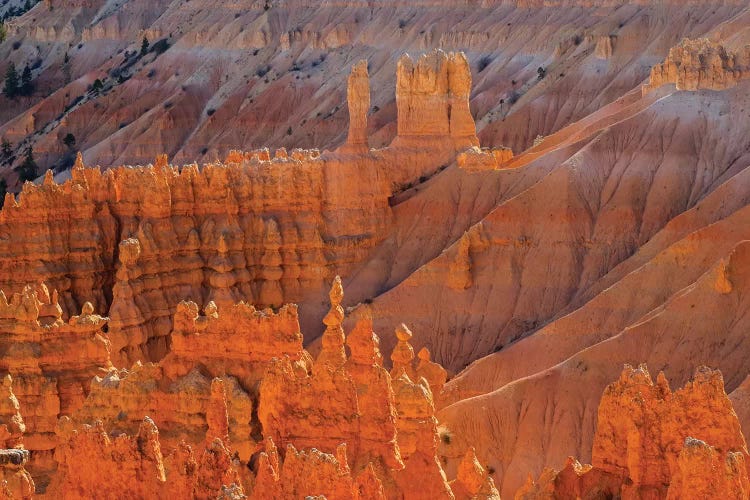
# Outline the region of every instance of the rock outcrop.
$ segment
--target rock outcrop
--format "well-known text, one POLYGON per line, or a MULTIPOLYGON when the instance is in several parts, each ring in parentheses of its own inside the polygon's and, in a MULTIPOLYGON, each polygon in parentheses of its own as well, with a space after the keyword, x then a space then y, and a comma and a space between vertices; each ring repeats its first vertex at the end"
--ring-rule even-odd
POLYGON ((58 498, 104 497, 111 498, 194 498, 199 499, 216 498, 229 487, 238 494, 243 493, 237 469, 228 450, 220 439, 216 439, 196 454, 189 445, 182 444, 167 456, 163 453, 158 429, 152 420, 146 416, 135 435, 120 434, 114 437, 110 436, 101 422, 76 428, 66 416, 59 423, 57 431, 61 444, 57 452, 61 467, 52 486, 58 498))
POLYGON ((721 373, 704 367, 698 368, 692 381, 683 388, 672 392, 662 372, 653 382, 645 365, 635 368, 626 365, 619 380, 609 385, 604 392, 599 408, 592 454, 592 465, 583 466, 571 457, 561 472, 545 471, 537 482, 530 477, 526 484, 516 495, 517 499, 559 498, 572 496, 585 498, 595 493, 632 498, 743 498, 750 494, 747 465, 748 451, 737 417, 725 392, 721 373))
POLYGON ((64 321, 56 290, 50 293, 45 284, 35 286, 27 286, 19 293, 12 294, 9 300, 0 290, 0 372, 10 374, 3 379, 3 386, 5 391, 3 413, 8 419, 3 422, 8 431, 4 438, 6 447, 19 445, 22 434, 24 446, 32 452, 32 460, 28 466, 42 484, 46 483, 48 474, 54 470, 53 451, 55 447, 54 429, 60 416, 72 413, 81 407, 90 389, 92 377, 101 375, 111 368, 109 353, 110 343, 103 330, 108 319, 95 314, 90 302, 84 303, 80 314, 64 321))
POLYGON ((34 497, 35 489, 35 484, 30 474, 26 471, 25 466, 29 459, 29 451, 24 449, 16 449, 0 449, 0 498, 11 500, 28 500, 34 497))
POLYGON ((370 110, 370 92, 368 70, 366 60, 362 60, 353 66, 348 80, 347 93, 347 98, 349 114, 349 130, 346 143, 346 147, 348 151, 367 151, 369 147, 367 133, 367 116, 370 110))
POLYGON ((475 146, 464 151, 458 154, 456 160, 459 167, 469 172, 476 172, 490 170, 495 170, 502 167, 503 164, 509 161, 513 158, 513 153, 511 149, 507 148, 485 148, 481 149, 475 146))
POLYGON ((718 90, 723 90, 736 85, 738 81, 750 77, 750 45, 736 52, 727 49, 721 44, 706 38, 694 39, 685 39, 678 45, 670 49, 669 54, 664 62, 656 65, 652 68, 648 84, 643 87, 644 94, 665 84, 674 84, 678 90, 696 91, 701 89, 718 90))
POLYGON ((469 94, 471 90, 471 74, 466 56, 462 53, 445 53, 439 50, 421 56, 415 61, 407 54, 401 57, 398 62, 396 90, 396 102, 398 110, 398 139, 449 137, 457 148, 478 145, 474 121, 469 110, 469 94))

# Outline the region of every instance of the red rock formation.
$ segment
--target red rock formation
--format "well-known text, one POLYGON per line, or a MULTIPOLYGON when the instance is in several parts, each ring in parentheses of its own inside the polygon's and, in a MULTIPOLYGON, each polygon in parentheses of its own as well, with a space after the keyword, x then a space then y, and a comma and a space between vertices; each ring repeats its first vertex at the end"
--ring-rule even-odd
POLYGON ((678 45, 670 49, 669 54, 664 63, 655 65, 652 69, 648 84, 643 89, 644 94, 667 83, 675 84, 678 90, 696 91, 700 89, 723 90, 736 85, 738 81, 750 77, 750 44, 738 52, 728 51, 723 45, 705 38, 692 40, 685 39, 678 45))
POLYGON ((635 369, 627 365, 619 380, 607 386, 600 404, 592 455, 592 466, 583 466, 571 457, 561 472, 545 471, 536 483, 530 476, 527 484, 516 493, 516 499, 575 497, 584 498, 596 493, 633 498, 743 498, 750 494, 747 465, 748 451, 737 417, 725 392, 721 373, 703 367, 697 369, 693 380, 682 389, 672 392, 662 372, 653 383, 646 366, 635 369))
POLYGON ((91 379, 106 372, 111 366, 109 355, 109 342, 102 331, 107 319, 93 313, 94 308, 89 302, 84 303, 81 314, 71 317, 67 322, 63 320, 57 292, 50 294, 47 287, 42 284, 36 287, 26 286, 21 293, 14 293, 8 302, 5 294, 0 290, 0 371, 10 374, 3 381, 10 408, 18 407, 6 423, 9 434, 5 436, 6 446, 16 446, 22 433, 25 446, 32 452, 32 461, 28 466, 42 483, 46 483, 48 474, 54 469, 52 454, 55 446, 54 429, 59 416, 72 413, 81 407, 90 389, 91 379), (10 390, 11 376, 14 389, 10 390))
POLYGON ((457 148, 478 145, 474 123, 469 108, 469 95, 471 88, 471 75, 466 57, 463 53, 452 53, 446 54, 441 51, 436 51, 420 56, 416 62, 407 54, 401 57, 398 62, 396 92, 396 102, 398 109, 398 137, 402 139, 413 138, 450 137, 457 148))
POLYGON ((459 167, 469 172, 473 172, 498 169, 505 163, 509 161, 513 158, 513 151, 509 148, 481 149, 475 146, 464 151, 458 154, 456 160, 459 167))
POLYGON ((368 147, 367 128, 367 118, 370 108, 370 93, 368 69, 366 60, 362 60, 353 66, 348 80, 347 93, 349 116, 349 131, 346 144, 347 151, 367 151, 368 147))
POLYGON ((18 400, 14 394, 12 388, 12 378, 9 374, 3 377, 0 395, 0 448, 6 449, 20 447, 22 444, 22 436, 26 431, 26 427, 20 412, 20 406, 18 400))
POLYGON ((453 492, 457 500, 464 499, 472 499, 476 498, 500 500, 500 495, 495 487, 494 482, 485 469, 479 462, 476 456, 474 449, 470 448, 462 461, 459 465, 456 479, 450 483, 453 492))
POLYGON ((213 440, 197 458, 189 446, 183 445, 171 456, 167 457, 163 455, 157 427, 149 417, 144 418, 136 436, 121 434, 113 437, 108 434, 101 422, 76 429, 68 418, 63 416, 56 432, 62 444, 57 451, 60 469, 51 488, 59 498, 103 497, 120 498, 192 498, 201 499, 216 498, 225 486, 232 485, 242 493, 239 477, 228 450, 219 439, 213 440))
POLYGON ((35 491, 35 484, 31 476, 24 467, 29 458, 29 454, 28 450, 20 449, 0 449, 0 498, 11 500, 27 500, 33 498, 35 491))

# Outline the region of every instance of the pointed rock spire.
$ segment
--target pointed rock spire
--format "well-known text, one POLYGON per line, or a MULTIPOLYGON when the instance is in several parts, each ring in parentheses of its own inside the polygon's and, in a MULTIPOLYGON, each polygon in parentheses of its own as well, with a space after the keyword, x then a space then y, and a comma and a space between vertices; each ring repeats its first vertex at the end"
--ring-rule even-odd
POLYGON ((317 363, 336 369, 344 365, 346 361, 346 356, 344 348, 345 338, 343 327, 341 325, 344 319, 344 311, 341 305, 344 294, 340 276, 336 276, 333 282, 329 295, 331 306, 329 311, 323 320, 326 328, 322 338, 322 349, 317 360, 317 363))
POLYGON ((369 84, 368 65, 366 60, 361 60, 352 67, 351 73, 348 79, 347 96, 349 115, 349 133, 347 139, 347 145, 351 148, 362 148, 365 152, 368 146, 367 139, 367 116, 370 106, 370 91, 369 84))
POLYGON ((392 352, 391 357, 393 366, 391 372, 391 376, 395 379, 399 377, 403 371, 413 382, 418 380, 417 375, 412 363, 415 357, 413 348, 409 342, 413 335, 407 326, 402 323, 397 327, 395 331, 398 341, 392 352))

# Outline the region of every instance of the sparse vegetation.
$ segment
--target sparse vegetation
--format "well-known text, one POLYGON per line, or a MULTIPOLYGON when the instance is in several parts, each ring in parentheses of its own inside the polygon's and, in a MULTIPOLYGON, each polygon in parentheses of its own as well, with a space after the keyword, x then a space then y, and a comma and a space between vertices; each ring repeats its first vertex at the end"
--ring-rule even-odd
POLYGON ((62 141, 65 146, 69 149, 72 149, 76 144, 76 140, 75 136, 71 133, 67 133, 64 137, 62 141))
POLYGON ((264 77, 269 73, 271 69, 271 65, 266 65, 258 68, 255 73, 259 78, 263 78, 264 77))
POLYGON ((447 445, 451 444, 452 437, 450 433, 446 431, 440 434, 440 438, 443 443, 447 445))
POLYGON ((101 80, 97 78, 92 84, 89 89, 89 93, 96 95, 103 90, 104 86, 102 81, 101 80))
POLYGON ((2 155, 2 164, 8 164, 13 160, 13 155, 12 144, 4 137, 0 146, 0 155, 2 155))
POLYGON ((34 89, 33 79, 31 69, 29 66, 25 66, 21 76, 21 84, 18 90, 19 95, 26 96, 32 96, 34 89))
POLYGON ((486 69, 493 60, 490 56, 484 56, 479 60, 478 65, 478 72, 480 73, 486 69))
POLYGON ((6 71, 3 90, 3 93, 7 98, 12 99, 18 95, 19 91, 19 77, 14 63, 10 62, 8 67, 6 71))
POLYGON ((16 168, 21 182, 31 181, 36 178, 37 169, 38 167, 34 159, 32 146, 29 146, 26 150, 24 160, 20 166, 16 168))
POLYGON ((0 207, 1 209, 4 204, 5 198, 5 196, 7 192, 7 181, 4 179, 0 179, 0 207))
POLYGON ((167 38, 163 38, 154 43, 150 48, 149 51, 154 53, 158 56, 162 54, 168 50, 170 46, 167 38))
POLYGON ((145 35, 142 41, 140 53, 141 56, 145 56, 148 53, 149 49, 149 42, 145 35))
POLYGON ((538 79, 539 80, 541 80, 545 78, 546 74, 546 69, 542 67, 538 67, 537 71, 538 79))

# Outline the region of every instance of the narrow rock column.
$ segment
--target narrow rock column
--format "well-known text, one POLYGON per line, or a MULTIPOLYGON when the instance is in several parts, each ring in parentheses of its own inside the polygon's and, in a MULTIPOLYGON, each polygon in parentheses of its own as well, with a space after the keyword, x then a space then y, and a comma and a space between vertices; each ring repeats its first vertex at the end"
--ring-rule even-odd
POLYGON ((365 152, 368 148, 367 135, 367 116, 370 106, 370 97, 369 78, 367 64, 367 60, 362 60, 353 66, 348 80, 347 95, 349 115, 349 131, 347 141, 347 145, 351 149, 363 149, 365 152))
POLYGON ((323 320, 326 328, 322 338, 322 349, 317 360, 317 364, 327 366, 334 369, 338 369, 344 365, 346 361, 346 356, 344 346, 345 340, 345 336, 342 324, 344 317, 344 311, 341 304, 344 294, 341 280, 339 276, 336 276, 329 293, 331 308, 323 320))
POLYGON ((402 323, 396 329, 396 334, 398 341, 392 352, 391 357, 393 366, 390 374, 393 379, 400 377, 402 372, 406 373, 410 380, 414 381, 418 380, 416 372, 413 366, 413 361, 415 356, 413 348, 408 341, 412 338, 412 333, 406 325, 402 323))

